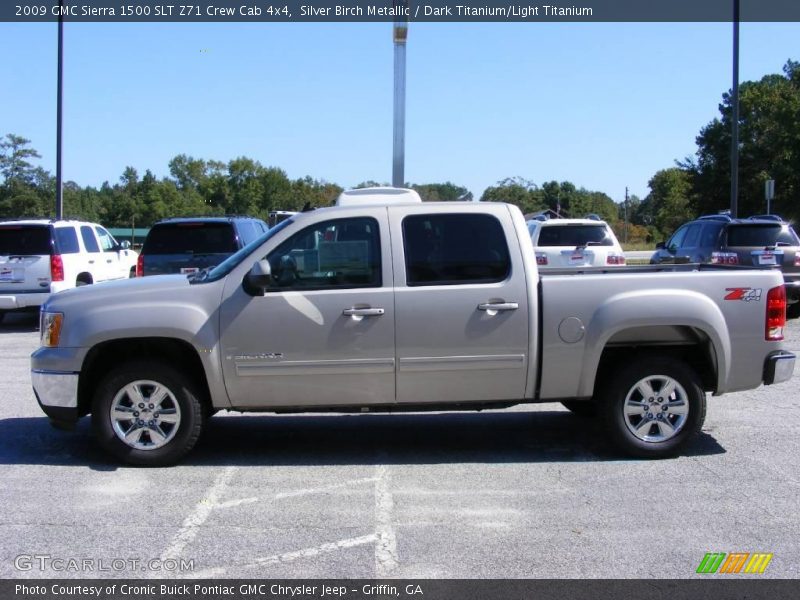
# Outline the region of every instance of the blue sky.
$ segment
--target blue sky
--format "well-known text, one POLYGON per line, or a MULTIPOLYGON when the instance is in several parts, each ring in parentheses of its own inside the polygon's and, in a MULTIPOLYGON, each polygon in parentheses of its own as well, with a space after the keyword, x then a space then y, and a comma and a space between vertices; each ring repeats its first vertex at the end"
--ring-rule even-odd
MULTIPOLYGON (((721 96, 731 85, 731 23, 462 24, 412 23, 408 36, 406 180, 415 183, 451 181, 468 188, 478 197, 485 188, 506 177, 520 176, 533 181, 566 180, 621 201, 626 187, 643 198, 652 174, 695 152, 695 135, 717 114, 721 96)), ((393 53, 390 23, 234 24, 68 23, 65 27, 65 178, 86 186, 117 181, 126 165, 168 176, 168 160, 178 154, 225 161, 243 155, 283 169, 293 178, 307 175, 348 186, 367 180, 391 180, 393 53)), ((55 172, 55 108, 56 24, 0 24, 0 134, 13 133, 27 137, 42 155, 41 166, 55 172)), ((800 60, 800 24, 741 24, 741 81, 779 72, 787 59, 800 60)))

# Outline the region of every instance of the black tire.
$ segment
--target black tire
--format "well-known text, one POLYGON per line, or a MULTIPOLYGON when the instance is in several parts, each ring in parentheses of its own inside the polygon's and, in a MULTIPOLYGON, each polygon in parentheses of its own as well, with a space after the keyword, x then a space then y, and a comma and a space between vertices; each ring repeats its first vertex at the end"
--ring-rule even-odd
POLYGON ((560 403, 577 416, 584 418, 589 418, 597 416, 598 412, 598 406, 596 402, 592 401, 579 401, 564 401, 560 403))
POLYGON ((0 311, 0 323, 2 323, 5 317, 6 313, 5 311, 0 311))
POLYGON ((617 375, 606 380, 599 394, 600 407, 612 442, 627 454, 642 458, 661 458, 673 456, 686 446, 701 429, 706 415, 706 397, 696 373, 685 362, 669 357, 647 356, 632 362, 617 375), (674 391, 668 399, 659 395, 667 383, 675 383, 674 391), (652 390, 653 396, 644 397, 641 390, 652 390))
POLYGON ((155 361, 144 360, 126 363, 112 370, 100 383, 95 391, 92 408, 92 424, 97 439, 101 446, 119 459, 132 465, 149 466, 164 466, 176 463, 192 449, 199 438, 204 424, 204 411, 197 388, 181 371, 155 361), (143 402, 136 407, 125 387, 131 385, 141 394, 143 402), (131 419, 112 419, 111 410, 115 405, 120 413, 131 411, 131 419), (122 436, 126 428, 134 436, 129 442, 123 441, 122 436), (162 401, 156 401, 162 390, 166 390, 162 401), (134 428, 134 420, 140 424, 134 428))
POLYGON ((800 301, 794 303, 787 306, 786 315, 788 319, 795 319, 800 318, 800 301))
POLYGON ((135 278, 136 276, 136 268, 134 267, 132 267, 129 272, 129 278, 135 278))

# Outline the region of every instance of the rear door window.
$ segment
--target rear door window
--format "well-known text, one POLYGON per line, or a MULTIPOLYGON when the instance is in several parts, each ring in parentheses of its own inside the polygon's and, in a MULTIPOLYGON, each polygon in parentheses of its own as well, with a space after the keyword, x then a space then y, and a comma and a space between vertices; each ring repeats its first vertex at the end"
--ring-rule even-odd
POLYGON ((190 222, 188 223, 172 223, 156 225, 151 229, 146 239, 142 252, 151 255, 189 254, 231 254, 237 251, 234 228, 230 222, 190 222))
POLYGON ((501 224, 494 216, 482 214, 433 214, 406 216, 402 223, 407 282, 407 286, 451 285, 473 283, 495 283, 505 280, 510 273, 511 267, 509 251, 501 224))
POLYGON ((79 253, 80 249, 76 232, 74 227, 70 226, 68 227, 61 227, 55 228, 55 234, 57 250, 61 254, 68 254, 79 253))
POLYGON ((0 255, 4 256, 15 255, 50 255, 52 251, 51 244, 51 235, 49 226, 12 225, 8 226, 0 226, 0 255))
POLYGON ((100 250, 92 228, 88 226, 81 226, 81 234, 86 251, 90 253, 99 252, 100 250))

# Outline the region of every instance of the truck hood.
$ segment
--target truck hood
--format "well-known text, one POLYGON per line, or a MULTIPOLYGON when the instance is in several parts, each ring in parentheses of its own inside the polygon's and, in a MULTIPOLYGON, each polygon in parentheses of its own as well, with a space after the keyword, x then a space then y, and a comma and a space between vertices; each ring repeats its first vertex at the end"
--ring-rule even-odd
POLYGON ((60 345, 64 347, 90 347, 107 340, 127 338, 154 337, 176 338, 206 346, 216 334, 218 320, 217 316, 224 280, 192 285, 184 274, 156 276, 101 283, 53 294, 42 310, 64 313, 64 320, 60 345))
POLYGON ((41 310, 60 312, 68 311, 75 306, 80 306, 82 311, 96 307, 108 307, 115 306, 119 308, 133 307, 162 299, 178 300, 188 296, 192 286, 185 275, 177 274, 109 281, 71 289, 52 295, 41 310))

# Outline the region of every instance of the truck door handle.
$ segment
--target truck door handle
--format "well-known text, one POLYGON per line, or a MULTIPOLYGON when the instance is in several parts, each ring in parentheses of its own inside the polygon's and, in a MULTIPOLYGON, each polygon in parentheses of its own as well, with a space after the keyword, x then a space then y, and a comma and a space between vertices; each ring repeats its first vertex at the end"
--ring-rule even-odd
POLYGON ((519 307, 518 303, 514 302, 490 303, 483 303, 478 305, 477 309, 483 311, 506 311, 517 310, 519 307))
POLYGON ((357 317, 382 316, 386 311, 382 308, 347 308, 349 309, 344 309, 342 314, 346 316, 357 317))
POLYGON ((94 264, 95 261, 93 260, 89 260, 88 263, 90 264, 94 264))
POLYGON ((112 264, 112 260, 111 259, 107 259, 106 262, 110 264, 111 262, 112 264))

